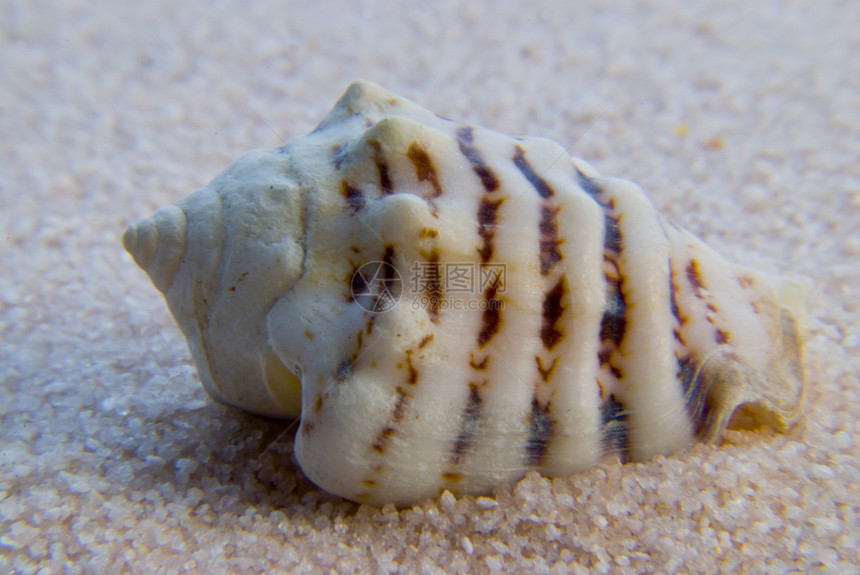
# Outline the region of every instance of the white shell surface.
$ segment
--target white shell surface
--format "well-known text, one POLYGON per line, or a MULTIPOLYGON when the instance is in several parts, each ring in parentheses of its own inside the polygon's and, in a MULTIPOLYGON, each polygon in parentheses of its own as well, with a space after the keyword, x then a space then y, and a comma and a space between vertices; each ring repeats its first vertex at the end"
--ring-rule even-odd
POLYGON ((355 82, 314 132, 281 149, 247 153, 204 189, 128 228, 123 243, 164 296, 186 337, 206 391, 220 401, 266 415, 302 418, 294 449, 303 471, 322 488, 358 502, 407 504, 448 489, 456 493, 485 493, 534 469, 551 476, 567 475, 613 454, 630 461, 673 452, 698 440, 715 440, 740 410, 744 425, 766 423, 783 431, 797 418, 803 394, 804 295, 798 285, 727 262, 692 235, 665 221, 636 184, 602 175, 552 141, 536 138, 516 138, 447 120, 365 81, 355 82))

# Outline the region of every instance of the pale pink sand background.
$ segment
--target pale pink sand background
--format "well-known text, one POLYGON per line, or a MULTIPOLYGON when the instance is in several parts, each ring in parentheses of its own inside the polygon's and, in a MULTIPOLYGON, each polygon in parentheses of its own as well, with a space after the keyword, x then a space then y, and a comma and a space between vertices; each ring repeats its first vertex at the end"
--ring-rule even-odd
POLYGON ((860 2, 779 2, 639 1, 615 9, 602 1, 433 3, 315 2, 4 2, 0 12, 0 195, 0 466, 0 569, 3 573, 340 572, 677 572, 860 572, 860 383, 860 257, 860 2), (723 448, 699 446, 680 455, 627 466, 611 464, 552 482, 535 475, 483 499, 444 497, 401 511, 360 507, 319 491, 302 476, 291 459, 292 434, 279 438, 287 425, 213 404, 200 387, 183 340, 155 289, 119 246, 123 226, 200 188, 247 149, 276 147, 314 128, 352 78, 370 78, 440 114, 504 131, 551 136, 606 174, 630 178, 644 187, 661 210, 734 260, 809 281, 812 331, 808 351, 810 382, 805 422, 790 434, 734 433, 723 448))

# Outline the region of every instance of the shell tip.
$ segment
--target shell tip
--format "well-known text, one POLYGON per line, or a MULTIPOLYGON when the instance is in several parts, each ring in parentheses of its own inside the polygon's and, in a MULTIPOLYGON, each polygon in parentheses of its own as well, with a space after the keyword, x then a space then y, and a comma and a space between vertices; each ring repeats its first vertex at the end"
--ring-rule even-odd
POLYGON ((185 233, 186 219, 183 211, 175 205, 161 211, 128 227, 121 238, 123 246, 139 267, 146 271, 157 288, 163 293, 168 289, 180 264, 185 247, 185 233))
POLYGON ((137 251, 137 232, 136 225, 130 225, 123 233, 121 241, 124 249, 133 257, 137 251))

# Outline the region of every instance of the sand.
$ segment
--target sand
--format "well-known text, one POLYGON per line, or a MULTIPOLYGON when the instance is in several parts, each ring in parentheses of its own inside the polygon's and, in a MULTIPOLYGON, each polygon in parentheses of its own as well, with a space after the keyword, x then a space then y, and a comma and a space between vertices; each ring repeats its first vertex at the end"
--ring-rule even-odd
POLYGON ((623 9, 595 0, 574 3, 454 2, 390 4, 370 2, 153 2, 6 2, 0 10, 0 199, 0 572, 11 573, 533 572, 538 573, 632 572, 860 573, 860 332, 860 3, 840 1, 757 3, 675 0, 625 3, 623 9), (630 178, 646 189, 659 209, 733 260, 807 281, 810 293, 809 388, 804 418, 790 433, 731 432, 723 446, 698 446, 675 456, 625 466, 611 461, 572 477, 550 480, 534 474, 485 498, 443 496, 406 509, 362 507, 319 491, 302 475, 291 455, 293 436, 289 423, 249 415, 211 402, 200 386, 184 342, 157 291, 119 246, 124 226, 199 189, 247 149, 276 147, 312 129, 352 79, 363 76, 447 116, 509 132, 552 137, 608 175, 630 178))

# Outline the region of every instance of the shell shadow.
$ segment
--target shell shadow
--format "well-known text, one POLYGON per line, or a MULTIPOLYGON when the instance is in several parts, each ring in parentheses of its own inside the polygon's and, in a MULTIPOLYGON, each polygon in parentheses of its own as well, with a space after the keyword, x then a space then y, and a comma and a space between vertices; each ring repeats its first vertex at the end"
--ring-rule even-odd
POLYGON ((170 452, 175 454, 171 461, 165 461, 165 467, 173 467, 173 473, 162 472, 157 475, 161 482, 169 484, 167 491, 175 493, 177 500, 193 501, 203 495, 197 504, 208 504, 216 514, 244 515, 250 507, 263 517, 277 511, 286 516, 304 515, 327 503, 338 508, 339 515, 353 515, 361 506, 321 490, 305 477, 293 455, 293 444, 299 421, 264 417, 210 402, 205 407, 195 410, 178 410, 151 421, 150 425, 162 425, 170 420, 170 427, 183 432, 174 434, 162 433, 163 442, 173 442, 170 452))

